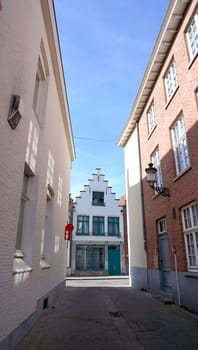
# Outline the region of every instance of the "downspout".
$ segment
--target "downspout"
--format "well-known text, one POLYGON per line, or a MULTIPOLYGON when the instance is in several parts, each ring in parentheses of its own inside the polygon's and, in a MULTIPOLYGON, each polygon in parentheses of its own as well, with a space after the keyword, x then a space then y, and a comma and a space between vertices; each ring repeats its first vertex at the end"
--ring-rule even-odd
MULTIPOLYGON (((140 176, 140 182, 141 200, 142 217, 143 221, 143 233, 144 245, 144 249, 146 253, 146 257, 147 255, 147 241, 146 232, 145 215, 144 199, 143 190, 143 185, 141 176, 142 172, 141 157, 140 139, 139 132, 139 124, 140 123, 136 122, 137 131, 138 145, 139 164, 140 176)), ((148 267, 147 265, 147 267, 146 271, 147 275, 147 290, 148 292, 150 288, 149 285, 148 267)))
POLYGON ((179 281, 178 272, 177 257, 176 253, 176 249, 175 244, 172 249, 174 256, 175 271, 176 277, 176 285, 177 293, 178 301, 178 305, 181 306, 181 295, 179 281))

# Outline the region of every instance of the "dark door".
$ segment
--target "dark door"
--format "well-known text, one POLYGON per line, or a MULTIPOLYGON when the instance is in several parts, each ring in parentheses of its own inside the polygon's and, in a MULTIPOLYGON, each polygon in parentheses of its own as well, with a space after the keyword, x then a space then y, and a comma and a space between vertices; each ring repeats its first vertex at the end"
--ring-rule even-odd
POLYGON ((158 223, 159 244, 160 255, 161 283, 161 289, 166 291, 170 290, 171 286, 171 273, 169 256, 168 241, 166 226, 166 223, 165 218, 158 223))

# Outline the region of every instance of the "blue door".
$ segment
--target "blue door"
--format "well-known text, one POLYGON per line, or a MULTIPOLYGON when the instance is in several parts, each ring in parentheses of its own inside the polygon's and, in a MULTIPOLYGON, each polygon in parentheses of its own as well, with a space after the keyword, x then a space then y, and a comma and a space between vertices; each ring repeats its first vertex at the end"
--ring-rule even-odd
POLYGON ((111 246, 109 247, 108 248, 108 271, 109 275, 120 275, 120 247, 118 246, 111 246))

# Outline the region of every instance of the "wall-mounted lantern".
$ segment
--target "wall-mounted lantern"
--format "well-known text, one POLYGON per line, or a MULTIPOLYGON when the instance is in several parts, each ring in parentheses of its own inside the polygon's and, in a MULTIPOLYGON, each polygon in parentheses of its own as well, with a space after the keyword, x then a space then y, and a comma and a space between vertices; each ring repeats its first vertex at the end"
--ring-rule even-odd
POLYGON ((22 100, 20 96, 16 95, 12 95, 10 105, 8 116, 8 122, 12 129, 15 129, 17 126, 22 116, 23 110, 24 108, 22 100))
POLYGON ((153 165, 153 163, 149 163, 147 168, 145 169, 147 176, 147 182, 149 183, 150 187, 154 189, 157 193, 163 196, 169 196, 169 191, 167 187, 162 187, 156 186, 157 182, 157 180, 156 176, 157 170, 153 165))

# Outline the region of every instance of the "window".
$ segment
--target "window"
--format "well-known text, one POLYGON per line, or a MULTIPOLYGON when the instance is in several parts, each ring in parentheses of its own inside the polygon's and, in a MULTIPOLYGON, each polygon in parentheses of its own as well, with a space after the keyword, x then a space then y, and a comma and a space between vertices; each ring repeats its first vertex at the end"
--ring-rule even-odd
POLYGON ((152 103, 149 110, 147 114, 148 118, 149 133, 151 133, 154 129, 156 125, 156 116, 155 112, 154 103, 152 103))
POLYGON ((198 270, 198 218, 197 205, 194 203, 182 209, 182 217, 183 229, 185 241, 186 252, 188 268, 190 271, 198 270))
POLYGON ((93 216, 93 235, 103 235, 105 234, 104 225, 104 217, 100 216, 93 216))
POLYGON ((108 236, 119 236, 119 217, 108 217, 108 236))
POLYGON ((38 133, 36 128, 31 120, 30 120, 28 136, 28 139, 26 151, 26 162, 34 173, 35 173, 36 165, 37 154, 38 148, 38 133))
POLYGON ((189 51, 191 60, 194 58, 198 51, 198 11, 197 11, 188 28, 186 33, 188 46, 189 51))
POLYGON ((157 148, 152 155, 151 158, 151 160, 154 166, 157 170, 156 175, 156 185, 157 187, 161 187, 162 185, 162 178, 161 165, 159 151, 157 148))
POLYGON ((47 98, 48 89, 49 81, 49 69, 46 54, 43 43, 41 40, 40 54, 39 55, 37 69, 35 81, 34 91, 33 98, 33 107, 40 123, 42 127, 43 126, 45 117, 47 98))
POLYGON ((177 78, 175 62, 173 61, 172 61, 165 76, 165 84, 167 99, 169 101, 171 97, 172 97, 178 86, 178 82, 177 78))
POLYGON ((167 234, 166 219, 162 219, 158 221, 158 233, 159 235, 166 234, 167 234))
POLYGON ((88 235, 89 233, 89 216, 84 216, 78 215, 77 218, 77 235, 88 235))
POLYGON ((20 205, 19 216, 17 229, 16 246, 16 251, 21 251, 22 249, 22 243, 24 227, 25 217, 27 206, 28 205, 26 205, 29 200, 28 193, 29 177, 26 172, 24 172, 22 189, 20 205))
POLYGON ((176 167, 176 171, 177 175, 184 171, 184 170, 190 166, 190 161, 188 147, 186 134, 185 127, 184 119, 182 115, 180 115, 176 122, 173 126, 171 130, 172 136, 173 145, 175 160, 176 167))
POLYGON ((104 246, 78 245, 76 247, 76 269, 79 270, 99 270, 104 269, 105 265, 105 250, 104 246))
POLYGON ((92 203, 93 205, 104 206, 104 192, 93 192, 92 203))
MULTIPOLYGON (((49 185, 47 189, 46 203, 45 216, 45 226, 43 230, 42 231, 41 250, 41 259, 49 261, 51 256, 52 250, 53 230, 53 212, 54 202, 53 197, 54 199, 54 194, 53 190, 50 185, 49 185)), ((41 267, 44 268, 51 266, 49 264, 45 265, 41 260, 41 267)))

